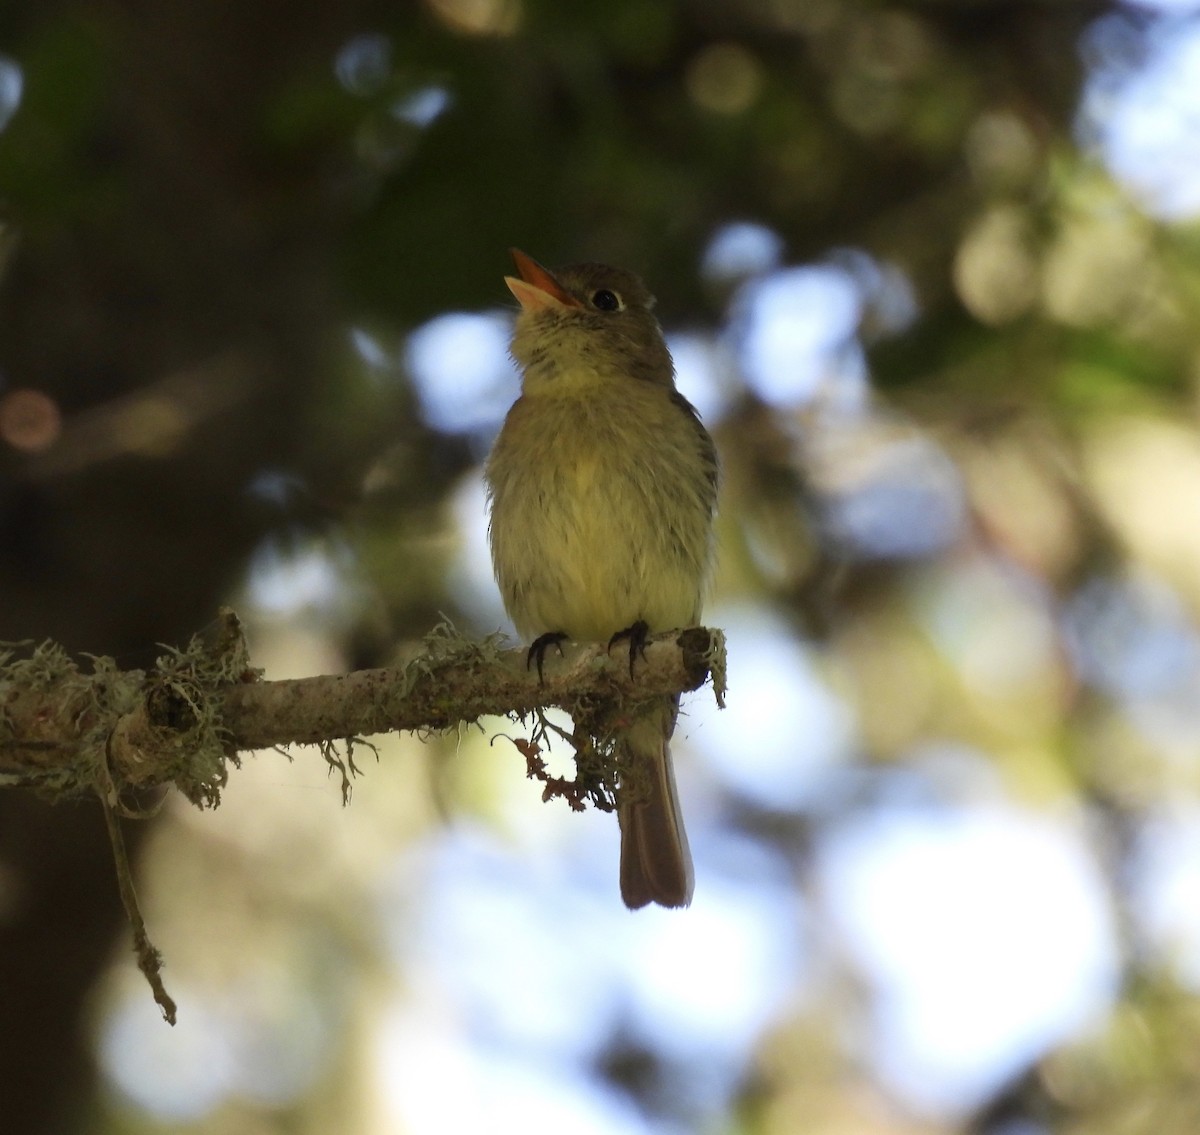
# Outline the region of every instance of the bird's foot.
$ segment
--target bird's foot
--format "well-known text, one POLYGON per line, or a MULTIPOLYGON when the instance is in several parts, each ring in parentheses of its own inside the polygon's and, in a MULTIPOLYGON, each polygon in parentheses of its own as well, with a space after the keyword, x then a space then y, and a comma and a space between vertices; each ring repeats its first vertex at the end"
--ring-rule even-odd
POLYGON ((535 664, 539 678, 539 683, 544 683, 543 667, 545 652, 552 647, 557 648, 561 658, 562 654, 561 643, 570 637, 564 632, 547 632, 535 639, 528 649, 526 661, 527 670, 535 664))
POLYGON ((609 652, 615 644, 625 639, 629 639, 629 664, 630 678, 632 679, 636 658, 641 657, 644 661, 645 655, 646 643, 649 637, 649 626, 645 620, 639 619, 630 626, 615 633, 609 640, 608 647, 609 652))

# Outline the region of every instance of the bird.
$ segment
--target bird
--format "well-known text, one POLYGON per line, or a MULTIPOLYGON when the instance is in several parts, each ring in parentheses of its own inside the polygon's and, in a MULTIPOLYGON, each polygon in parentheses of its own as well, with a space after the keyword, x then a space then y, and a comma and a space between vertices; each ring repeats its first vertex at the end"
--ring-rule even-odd
MULTIPOLYGON (((564 641, 629 643, 631 671, 648 634, 697 624, 712 572, 719 471, 716 449, 694 406, 676 389, 673 360, 653 310, 655 300, 639 277, 630 271, 597 263, 579 263, 551 271, 518 249, 510 250, 518 273, 504 279, 519 305, 509 351, 521 373, 521 394, 508 412, 485 466, 492 563, 505 608, 518 633, 532 642, 527 659, 540 661, 548 645, 564 641)), ((653 902, 672 909, 690 905, 694 887, 693 867, 668 746, 678 716, 679 696, 666 696, 622 723, 615 739, 630 783, 618 786, 616 803, 621 841, 619 880, 622 900, 632 911, 653 902)))

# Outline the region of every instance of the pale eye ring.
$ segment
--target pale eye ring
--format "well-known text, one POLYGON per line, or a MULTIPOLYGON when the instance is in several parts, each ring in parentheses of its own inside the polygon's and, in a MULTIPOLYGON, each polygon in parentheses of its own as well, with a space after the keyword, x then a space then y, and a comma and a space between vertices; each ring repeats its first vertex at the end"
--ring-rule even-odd
POLYGON ((623 308, 623 304, 618 294, 611 290, 602 288, 595 291, 591 297, 591 303, 596 309, 607 312, 618 311, 623 308))

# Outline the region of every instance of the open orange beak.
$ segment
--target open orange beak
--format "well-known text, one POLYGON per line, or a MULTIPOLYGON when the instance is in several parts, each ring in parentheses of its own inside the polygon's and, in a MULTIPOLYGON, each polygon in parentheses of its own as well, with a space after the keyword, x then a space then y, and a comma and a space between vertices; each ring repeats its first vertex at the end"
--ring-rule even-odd
POLYGON ((560 310, 564 308, 579 308, 583 306, 580 301, 570 294, 546 268, 518 249, 512 247, 510 251, 520 277, 505 276, 505 282, 525 312, 536 312, 546 310, 560 310))

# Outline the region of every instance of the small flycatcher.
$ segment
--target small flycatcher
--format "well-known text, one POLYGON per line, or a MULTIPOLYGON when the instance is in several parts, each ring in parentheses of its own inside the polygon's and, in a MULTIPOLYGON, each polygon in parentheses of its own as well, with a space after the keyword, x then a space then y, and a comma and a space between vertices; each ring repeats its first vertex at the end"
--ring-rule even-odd
MULTIPOLYGON (((542 644, 564 637, 579 641, 610 641, 626 637, 634 650, 646 634, 696 624, 711 570, 718 469, 714 445, 693 407, 675 388, 673 362, 652 310, 654 299, 633 273, 598 264, 578 264, 552 273, 522 252, 512 250, 519 276, 505 279, 520 306, 510 351, 523 374, 522 394, 508 414, 487 464, 492 560, 505 606, 519 633, 542 644)), ((640 791, 617 796, 621 841, 620 884, 623 901, 633 910, 653 901, 669 908, 689 905, 693 891, 693 870, 668 748, 678 712, 678 697, 667 697, 632 721, 618 738, 640 791)))

